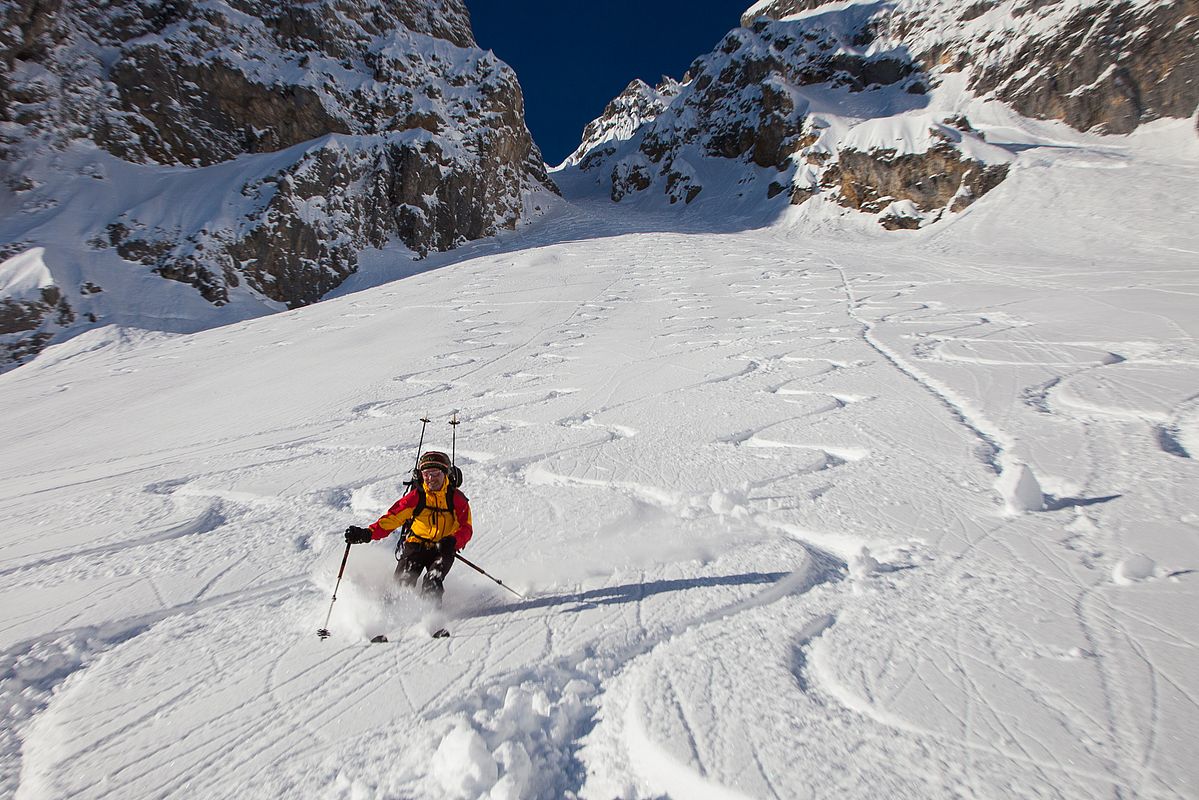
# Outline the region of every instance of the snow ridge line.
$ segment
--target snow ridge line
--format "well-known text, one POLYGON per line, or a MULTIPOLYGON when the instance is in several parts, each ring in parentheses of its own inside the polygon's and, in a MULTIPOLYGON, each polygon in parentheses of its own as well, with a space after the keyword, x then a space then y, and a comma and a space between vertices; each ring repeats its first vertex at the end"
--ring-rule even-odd
MULTIPOLYGON (((685 797, 700 800, 749 800, 750 796, 712 780, 687 764, 681 762, 653 740, 646 728, 634 702, 628 702, 623 713, 623 737, 632 769, 648 781, 655 792, 663 791, 672 797, 685 797)), ((803 594, 822 584, 843 579, 849 566, 832 554, 800 541, 809 556, 804 569, 795 571, 758 595, 716 611, 695 621, 678 633, 665 637, 654 645, 653 649, 678 635, 708 622, 716 621, 750 609, 767 605, 790 595, 803 594)), ((806 652, 819 637, 836 624, 836 617, 830 614, 821 614, 804 626, 794 647, 796 654, 791 665, 793 674, 803 691, 807 692, 805 669, 806 652)))
MULTIPOLYGON (((961 737, 935 731, 908 721, 885 710, 851 690, 834 677, 835 671, 826 665, 827 655, 817 640, 810 641, 808 665, 823 691, 845 708, 882 726, 926 738, 943 746, 956 748, 989 756, 996 756, 1045 770, 1107 784, 1115 790, 1118 797, 1120 788, 1132 788, 1132 783, 1119 776, 1042 760, 1027 754, 971 742, 961 737)), ((1162 798, 1173 796, 1141 789, 1141 793, 1149 797, 1162 798)))
POLYGON ((30 743, 23 741, 23 732, 37 715, 46 707, 59 687, 72 676, 87 667, 105 652, 140 636, 156 624, 174 616, 193 613, 228 602, 257 602, 273 595, 280 595, 309 582, 306 578, 295 577, 273 581, 250 590, 232 592, 103 624, 61 630, 15 643, 0 655, 0 707, 8 709, 6 723, 0 731, 0 796, 15 796, 22 782, 23 760, 20 756, 30 743))
POLYGON ((76 549, 69 552, 22 564, 0 570, 0 577, 6 577, 13 574, 30 571, 75 559, 110 555, 135 548, 212 531, 224 525, 227 519, 218 502, 213 502, 206 509, 193 519, 170 527, 156 534, 137 539, 82 549, 76 549))
POLYGON ((691 798, 695 800, 754 800, 751 796, 711 781, 684 764, 680 763, 650 737, 636 710, 634 702, 626 706, 624 717, 624 727, 630 761, 634 771, 643 775, 652 775, 657 787, 665 786, 671 797, 691 798))
POLYGON ((962 425, 978 438, 985 449, 979 453, 982 461, 998 476, 1007 469, 1015 465, 1007 454, 1011 441, 1009 436, 991 423, 980 413, 972 409, 967 401, 948 387, 907 363, 900 355, 879 341, 873 334, 874 324, 863 319, 856 313, 857 301, 843 268, 835 263, 829 263, 830 267, 839 273, 848 303, 847 314, 862 327, 862 340, 897 369, 908 376, 940 401, 962 425))

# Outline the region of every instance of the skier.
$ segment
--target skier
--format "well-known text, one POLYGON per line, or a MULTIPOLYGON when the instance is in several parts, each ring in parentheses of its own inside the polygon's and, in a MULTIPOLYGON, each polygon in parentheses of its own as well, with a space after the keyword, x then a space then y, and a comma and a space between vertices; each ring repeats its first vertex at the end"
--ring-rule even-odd
POLYGON ((444 452, 428 451, 420 457, 417 468, 421 479, 378 520, 367 528, 351 526, 344 531, 347 545, 366 543, 383 538, 400 528, 401 542, 396 578, 404 586, 415 586, 424 570, 421 593, 439 602, 443 593, 443 580, 455 561, 455 554, 465 546, 473 535, 470 506, 467 498, 452 485, 449 478, 452 467, 451 459, 444 452))

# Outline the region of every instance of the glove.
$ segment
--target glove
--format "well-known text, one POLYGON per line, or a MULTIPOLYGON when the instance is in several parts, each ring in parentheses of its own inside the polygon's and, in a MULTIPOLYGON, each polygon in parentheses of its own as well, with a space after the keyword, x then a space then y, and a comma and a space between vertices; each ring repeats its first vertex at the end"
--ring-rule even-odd
POLYGON ((438 542, 438 547, 440 554, 448 556, 453 556, 457 550, 457 542, 456 537, 451 535, 443 538, 438 542))
POLYGON ((373 541, 373 533, 368 529, 355 526, 348 526, 345 531, 345 540, 348 545, 367 543, 373 541))

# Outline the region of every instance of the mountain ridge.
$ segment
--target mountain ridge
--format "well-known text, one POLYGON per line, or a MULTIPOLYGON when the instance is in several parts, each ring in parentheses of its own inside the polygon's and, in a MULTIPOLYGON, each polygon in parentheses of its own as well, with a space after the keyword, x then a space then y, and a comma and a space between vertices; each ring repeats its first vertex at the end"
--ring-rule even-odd
POLYGON ((397 247, 396 260, 407 260, 493 234, 533 217, 555 190, 524 121, 521 90, 511 69, 475 44, 466 6, 458 0, 408 2, 222 3, 180 2, 166 5, 125 0, 100 7, 71 2, 47 5, 9 0, 0 6, 8 38, 0 41, 0 174, 11 211, 0 227, 0 256, 14 256, 40 246, 55 281, 57 297, 19 297, 0 291, 0 334, 16 362, 81 326, 131 320, 144 292, 170 293, 188 323, 147 312, 142 324, 168 329, 211 324, 315 302, 355 272, 363 249, 397 247), (198 294, 198 304, 144 278, 148 274, 181 284, 198 294), (79 199, 91 206, 90 222, 79 224, 79 199), (139 287, 133 295, 117 298, 129 283, 139 287))
POLYGON ((1191 116, 1199 102, 1199 18, 1194 0, 1067 4, 990 0, 963 8, 951 2, 822 2, 818 0, 765 0, 752 6, 713 51, 696 59, 680 81, 671 83, 669 103, 634 105, 618 97, 585 131, 582 144, 564 165, 587 173, 618 202, 655 196, 669 205, 687 206, 705 191, 760 206, 767 219, 814 198, 875 215, 889 229, 922 227, 964 209, 1003 180, 1017 151, 988 140, 984 128, 995 119, 994 105, 1037 119, 1060 119, 1080 130, 1123 134, 1154 118, 1191 116), (728 162, 724 177, 704 178, 698 165, 714 158, 728 162))

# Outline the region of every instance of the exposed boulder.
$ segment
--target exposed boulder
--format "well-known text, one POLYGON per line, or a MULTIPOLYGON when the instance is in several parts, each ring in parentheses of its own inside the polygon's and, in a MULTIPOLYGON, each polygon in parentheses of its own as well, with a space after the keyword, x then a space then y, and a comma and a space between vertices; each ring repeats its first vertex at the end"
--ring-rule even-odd
POLYGON ((916 227, 933 212, 938 218, 943 211, 961 211, 1000 183, 1007 176, 1008 166, 1001 151, 986 158, 971 157, 967 152, 976 152, 986 144, 977 139, 964 149, 961 145, 962 134, 950 135, 947 125, 931 125, 928 132, 932 143, 922 151, 901 152, 890 148, 856 149, 850 144, 839 150, 836 161, 824 171, 821 182, 824 187, 834 189, 837 201, 848 207, 874 214, 887 212, 880 221, 888 229, 916 227), (906 202, 902 212, 893 205, 898 202, 906 202))

